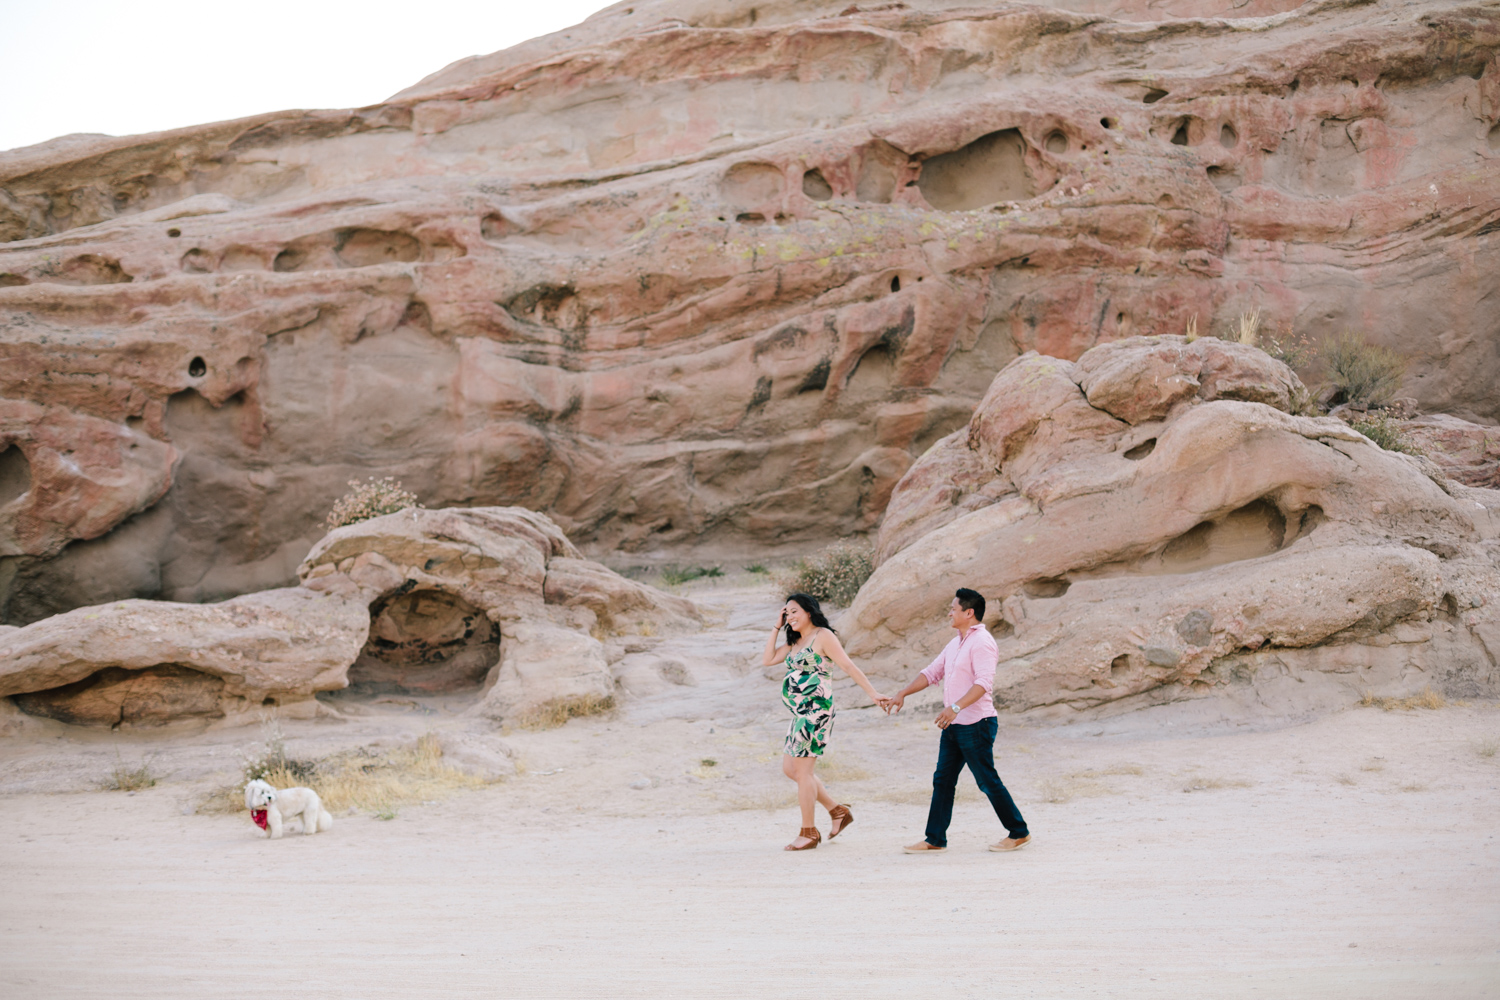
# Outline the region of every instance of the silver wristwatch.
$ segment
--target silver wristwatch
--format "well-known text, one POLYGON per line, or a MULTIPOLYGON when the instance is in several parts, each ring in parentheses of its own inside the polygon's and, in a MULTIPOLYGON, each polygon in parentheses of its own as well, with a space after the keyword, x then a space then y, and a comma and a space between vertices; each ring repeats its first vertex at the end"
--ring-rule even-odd
POLYGON ((953 703, 950 707, 954 714, 958 714, 961 710, 957 703, 953 703))

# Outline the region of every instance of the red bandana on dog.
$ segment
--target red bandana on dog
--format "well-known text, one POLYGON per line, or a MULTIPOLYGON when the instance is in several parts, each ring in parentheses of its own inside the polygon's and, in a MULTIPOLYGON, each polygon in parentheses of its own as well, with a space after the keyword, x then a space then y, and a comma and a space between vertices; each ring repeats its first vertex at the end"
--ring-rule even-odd
POLYGON ((264 830, 268 828, 267 809, 261 809, 259 810, 251 810, 252 819, 260 828, 264 830))

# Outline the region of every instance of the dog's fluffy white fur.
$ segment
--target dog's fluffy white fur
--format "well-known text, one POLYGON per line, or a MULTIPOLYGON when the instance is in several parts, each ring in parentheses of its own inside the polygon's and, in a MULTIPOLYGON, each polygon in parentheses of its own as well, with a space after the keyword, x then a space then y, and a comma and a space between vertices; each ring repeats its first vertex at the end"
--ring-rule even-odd
POLYGON ((278 790, 264 780, 254 779, 245 786, 245 807, 251 811, 264 809, 267 813, 267 838, 274 839, 282 837, 285 820, 299 818, 304 835, 330 830, 333 820, 331 814, 324 808, 318 795, 311 788, 299 787, 278 790))

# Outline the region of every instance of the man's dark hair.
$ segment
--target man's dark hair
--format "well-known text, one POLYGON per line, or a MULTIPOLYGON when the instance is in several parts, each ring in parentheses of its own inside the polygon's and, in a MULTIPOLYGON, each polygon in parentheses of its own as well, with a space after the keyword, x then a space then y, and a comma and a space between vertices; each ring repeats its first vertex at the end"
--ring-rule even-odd
POLYGON ((977 621, 983 622, 986 606, 985 598, 976 591, 968 588, 959 588, 955 593, 961 607, 972 610, 977 621))

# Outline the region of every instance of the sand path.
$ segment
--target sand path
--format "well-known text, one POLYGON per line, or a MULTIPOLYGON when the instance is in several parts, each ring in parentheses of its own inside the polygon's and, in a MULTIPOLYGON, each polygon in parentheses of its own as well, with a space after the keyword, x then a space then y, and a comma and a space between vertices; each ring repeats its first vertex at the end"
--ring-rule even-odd
MULTIPOLYGON (((235 998, 266 992, 314 997, 744 997, 818 995, 929 997, 1500 997, 1499 709, 1493 703, 1406 713, 1354 708, 1296 728, 1181 734, 1147 711, 1121 734, 1003 722, 996 757, 1037 837, 1028 849, 1004 856, 983 850, 1002 833, 966 775, 947 855, 904 857, 898 847, 920 835, 937 735, 924 714, 889 720, 872 710, 842 712, 828 769, 834 793, 853 802, 858 822, 838 841, 799 855, 779 851, 798 824, 777 759, 781 730, 773 680, 728 668, 693 687, 638 700, 611 717, 576 720, 557 730, 510 735, 526 772, 502 784, 402 810, 395 820, 340 816, 331 834, 264 842, 244 816, 195 815, 192 805, 232 772, 232 751, 256 737, 245 731, 127 742, 126 755, 151 748, 167 780, 138 794, 61 791, 101 768, 110 744, 74 738, 0 748, 0 841, 8 872, 0 903, 0 997, 235 998)), ((307 751, 371 738, 403 739, 435 720, 394 716, 288 730, 307 751)))

